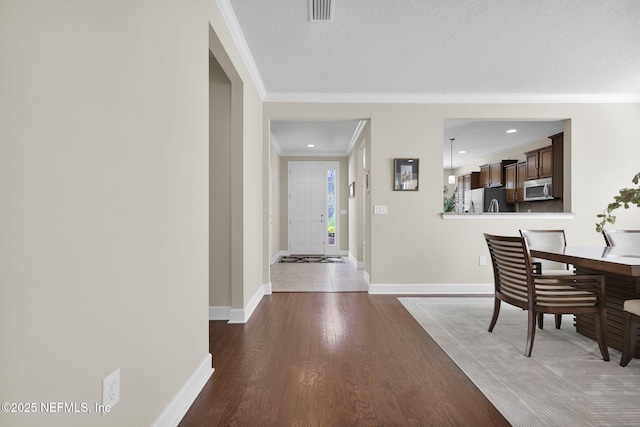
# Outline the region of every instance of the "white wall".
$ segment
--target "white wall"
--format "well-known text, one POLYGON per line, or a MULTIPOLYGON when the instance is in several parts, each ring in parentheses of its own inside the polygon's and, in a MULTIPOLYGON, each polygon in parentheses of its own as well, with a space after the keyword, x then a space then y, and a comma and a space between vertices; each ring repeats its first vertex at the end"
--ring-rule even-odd
MULTIPOLYGON (((566 230, 568 242, 578 245, 603 245, 603 237, 595 232, 596 214, 605 208, 620 188, 631 185, 630 179, 637 173, 640 151, 640 104, 546 104, 513 104, 507 105, 471 104, 339 104, 267 102, 264 108, 266 119, 371 117, 371 205, 388 205, 388 215, 371 215, 371 266, 368 270, 372 284, 471 284, 492 282, 492 268, 478 266, 478 256, 488 254, 482 232, 516 235, 519 228, 562 228, 566 230), (451 221, 442 219, 442 190, 443 126, 445 118, 543 119, 549 117, 565 117, 571 119, 571 161, 570 168, 572 177, 564 182, 571 188, 574 219, 560 220, 538 220, 527 218, 498 221, 479 220, 451 221), (392 187, 392 158, 420 157, 420 192, 393 192, 392 187)), ((640 228, 640 216, 636 210, 620 212, 616 228, 640 228)))
POLYGON ((282 195, 286 196, 287 193, 282 193, 281 186, 281 165, 280 156, 274 147, 270 145, 270 174, 272 192, 271 197, 271 207, 270 218, 272 229, 271 234, 270 257, 272 261, 277 257, 282 247, 286 247, 286 243, 281 245, 280 237, 282 224, 280 220, 281 210, 282 208, 281 203, 282 195))
POLYGON ((244 90, 243 129, 243 179, 241 191, 243 199, 242 241, 243 285, 241 289, 235 288, 234 308, 246 308, 254 297, 261 295, 263 286, 268 283, 268 270, 263 263, 268 263, 268 252, 262 242, 267 221, 265 201, 268 183, 265 159, 267 154, 263 153, 262 108, 261 97, 255 87, 251 85, 249 76, 245 74, 243 78, 245 82, 244 90), (242 292, 242 297, 238 296, 237 292, 242 292))
MULTIPOLYGON (((117 368, 121 369, 121 398, 110 414, 0 414, 0 425, 22 426, 148 426, 158 419, 194 373, 206 377, 211 367, 208 350, 208 74, 209 22, 214 27, 244 82, 244 94, 241 196, 243 200, 241 263, 244 281, 236 291, 240 307, 262 286, 262 249, 253 243, 262 230, 261 101, 214 1, 104 1, 100 2, 23 0, 0 2, 0 201, 0 379, 1 402, 70 402, 101 403, 101 380, 117 368)), ((159 420, 171 421, 171 413, 159 420)))
POLYGON ((231 163, 232 133, 232 83, 214 56, 210 53, 209 64, 209 273, 209 305, 216 307, 230 307, 232 303, 231 295, 232 291, 232 210, 232 167, 231 163))
MULTIPOLYGON (((231 305, 233 322, 246 322, 265 292, 265 287, 268 283, 268 196, 268 152, 263 144, 262 113, 262 94, 253 82, 251 72, 244 62, 245 58, 235 44, 235 40, 213 2, 208 2, 212 9, 210 15, 211 32, 209 39, 209 47, 231 82, 231 228, 231 305)), ((221 7, 229 7, 228 2, 220 0, 221 7)))

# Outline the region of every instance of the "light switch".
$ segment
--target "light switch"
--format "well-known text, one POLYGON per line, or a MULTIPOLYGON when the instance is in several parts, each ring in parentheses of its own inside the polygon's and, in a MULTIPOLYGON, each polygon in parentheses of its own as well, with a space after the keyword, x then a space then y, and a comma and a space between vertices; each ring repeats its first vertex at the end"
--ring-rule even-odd
POLYGON ((379 214, 386 215, 387 213, 387 205, 374 205, 374 214, 379 214))

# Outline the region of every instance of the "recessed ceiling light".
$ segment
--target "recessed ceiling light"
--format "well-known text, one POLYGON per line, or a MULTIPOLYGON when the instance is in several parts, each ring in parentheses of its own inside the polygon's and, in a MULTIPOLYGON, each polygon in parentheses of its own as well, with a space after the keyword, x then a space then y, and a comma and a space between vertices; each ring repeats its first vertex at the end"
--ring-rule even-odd
POLYGON ((462 150, 457 153, 461 154, 465 154, 467 152, 464 150, 462 150))
POLYGON ((308 144, 307 147, 312 148, 316 146, 313 144, 308 144))
POLYGON ((510 129, 505 132, 507 133, 516 133, 517 131, 517 129, 510 129))

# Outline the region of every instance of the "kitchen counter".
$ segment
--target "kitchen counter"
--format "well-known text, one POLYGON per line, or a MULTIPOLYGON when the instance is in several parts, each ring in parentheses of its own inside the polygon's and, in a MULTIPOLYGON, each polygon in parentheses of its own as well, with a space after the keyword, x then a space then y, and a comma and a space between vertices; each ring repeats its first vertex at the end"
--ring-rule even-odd
POLYGON ((541 219, 548 220, 546 219, 555 220, 566 220, 573 219, 576 215, 573 213, 552 213, 546 212, 534 213, 522 212, 524 213, 508 212, 503 213, 486 213, 472 214, 466 213, 462 214, 450 213, 445 213, 441 214, 443 220, 494 220, 517 219, 532 219, 536 220, 541 219))

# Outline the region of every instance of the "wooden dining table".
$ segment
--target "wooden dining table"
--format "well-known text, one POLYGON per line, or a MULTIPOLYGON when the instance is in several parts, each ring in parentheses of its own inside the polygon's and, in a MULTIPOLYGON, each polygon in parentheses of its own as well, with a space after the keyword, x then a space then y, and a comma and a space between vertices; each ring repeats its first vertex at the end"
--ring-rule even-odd
MULTIPOLYGON (((530 255, 534 258, 550 260, 573 265, 577 274, 600 274, 605 276, 605 303, 607 319, 606 323, 607 345, 621 351, 623 342, 623 318, 622 314, 624 301, 630 299, 640 299, 640 248, 602 247, 604 246, 590 247, 567 246, 563 248, 550 248, 540 247, 530 248, 530 255)), ((595 323, 592 315, 575 315, 575 324, 577 332, 595 340, 595 323)), ((636 348, 635 357, 640 357, 640 338, 636 348)))

